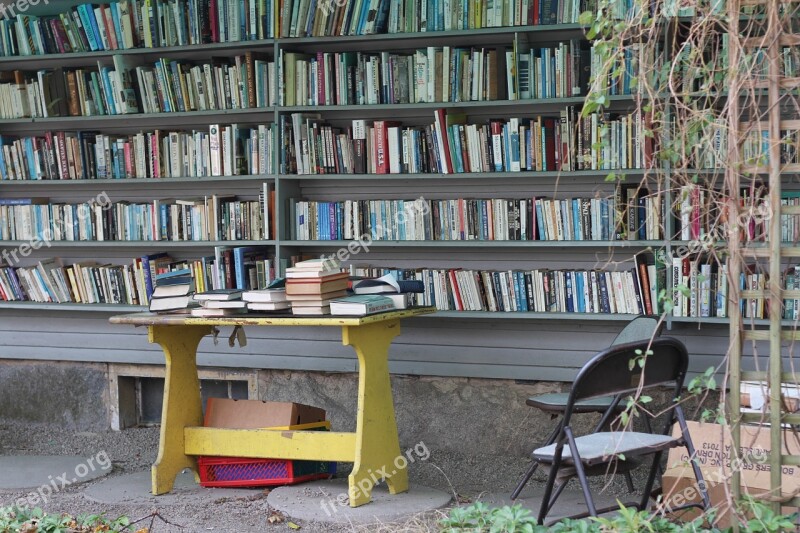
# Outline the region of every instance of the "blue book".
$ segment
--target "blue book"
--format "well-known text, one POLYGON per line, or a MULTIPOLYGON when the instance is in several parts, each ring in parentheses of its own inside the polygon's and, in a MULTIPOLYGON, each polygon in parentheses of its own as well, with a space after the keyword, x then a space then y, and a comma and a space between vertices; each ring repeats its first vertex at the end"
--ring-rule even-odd
POLYGON ((0 180, 4 180, 8 179, 7 167, 5 159, 3 147, 5 144, 5 140, 6 136, 0 135, 0 180))
POLYGON ((248 252, 255 250, 251 247, 235 247, 233 250, 234 268, 236 289, 243 290, 247 289, 247 281, 245 278, 245 257, 248 252))
POLYGON ((117 49, 123 49, 125 48, 123 31, 121 26, 120 15, 119 2, 114 2, 110 4, 110 8, 114 27, 113 30, 115 34, 117 43, 117 49))
POLYGON ((584 272, 577 272, 576 275, 577 283, 576 294, 576 298, 578 306, 578 312, 582 313, 586 313, 586 302, 584 296, 585 281, 584 278, 584 272))
POLYGON ((162 273, 156 275, 154 279, 158 283, 164 280, 184 276, 191 275, 191 268, 181 268, 162 273))
POLYGON ((99 51, 104 50, 104 48, 97 23, 92 4, 82 4, 77 7, 80 17, 92 51, 99 51))

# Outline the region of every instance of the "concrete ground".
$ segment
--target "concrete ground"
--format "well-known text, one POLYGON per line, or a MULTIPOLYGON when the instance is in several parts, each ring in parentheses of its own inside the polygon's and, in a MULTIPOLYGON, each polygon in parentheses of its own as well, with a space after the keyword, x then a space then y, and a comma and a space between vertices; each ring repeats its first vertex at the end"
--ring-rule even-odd
MULTIPOLYGON (((126 515, 157 533, 177 531, 252 532, 287 531, 289 521, 307 532, 369 531, 408 532, 438 531, 437 522, 455 502, 462 505, 478 499, 498 506, 509 502, 508 496, 527 465, 527 458, 496 455, 470 456, 432 450, 409 464, 411 491, 401 499, 392 499, 381 485, 377 488, 373 503, 357 509, 336 505, 334 496, 344 492, 345 480, 341 479, 274 489, 205 489, 191 484, 191 475, 181 476, 174 496, 154 497, 148 494, 148 467, 155 459, 158 435, 158 428, 127 429, 121 432, 71 432, 55 426, 0 423, 0 508, 30 496, 32 489, 12 489, 11 472, 28 472, 29 486, 41 487, 48 478, 75 480, 39 498, 36 504, 49 513, 101 513, 110 518, 126 515), (11 460, 12 456, 71 456, 67 463, 41 462, 34 477, 30 466, 11 460), (93 475, 108 474, 93 480, 90 475, 72 477, 72 472, 83 473, 90 461, 96 466, 93 475), (110 463, 111 469, 98 468, 110 463)), ((543 476, 539 471, 517 502, 535 511, 538 507, 543 476)), ((576 486, 563 495, 557 513, 578 512, 584 504, 576 486)), ((605 506, 625 493, 623 483, 612 483, 600 502, 605 506)), ((346 477, 347 465, 339 465, 341 478, 346 477)), ((604 481, 598 478, 598 490, 604 481)))

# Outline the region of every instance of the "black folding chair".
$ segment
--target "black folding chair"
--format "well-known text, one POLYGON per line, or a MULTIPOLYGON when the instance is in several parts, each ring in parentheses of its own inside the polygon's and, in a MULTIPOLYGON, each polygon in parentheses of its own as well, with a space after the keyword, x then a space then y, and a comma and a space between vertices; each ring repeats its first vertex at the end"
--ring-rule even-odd
MULTIPOLYGON (((663 328, 663 322, 657 316, 638 316, 631 320, 618 334, 612 342, 611 346, 638 341, 645 341, 659 336, 663 328)), ((573 413, 609 413, 602 418, 596 427, 595 432, 600 431, 606 427, 615 411, 618 411, 619 399, 612 396, 607 396, 582 400, 574 406, 573 413)), ((549 393, 528 397, 526 404, 550 414, 552 419, 563 416, 569 395, 568 391, 563 393, 549 393)), ((540 464, 534 459, 512 493, 511 500, 515 500, 519 495, 540 464)), ((560 421, 540 446, 553 444, 562 426, 560 421)), ((632 493, 634 489, 630 476, 626 474, 626 481, 629 489, 632 493)))
MULTIPOLYGON (((675 338, 661 338, 653 340, 613 346, 597 355, 582 368, 570 391, 561 426, 554 442, 533 452, 533 459, 550 468, 538 520, 542 524, 571 477, 578 477, 589 512, 577 516, 596 515, 618 508, 596 509, 588 480, 588 476, 629 471, 648 455, 654 455, 640 501, 629 504, 641 510, 646 509, 664 450, 680 446, 686 447, 690 458, 695 452, 679 402, 688 364, 688 354, 684 345, 675 338), (666 421, 660 433, 623 430, 599 432, 575 437, 570 422, 578 404, 583 400, 605 396, 626 397, 638 390, 644 390, 672 384, 674 389, 665 412, 666 421), (680 428, 680 436, 671 436, 672 425, 677 421, 680 428), (631 362, 642 357, 646 353, 643 368, 631 362)), ((709 508, 709 500, 702 474, 696 463, 692 462, 692 467, 701 492, 703 509, 709 508)), ((649 416, 645 409, 640 409, 640 416, 649 416)))

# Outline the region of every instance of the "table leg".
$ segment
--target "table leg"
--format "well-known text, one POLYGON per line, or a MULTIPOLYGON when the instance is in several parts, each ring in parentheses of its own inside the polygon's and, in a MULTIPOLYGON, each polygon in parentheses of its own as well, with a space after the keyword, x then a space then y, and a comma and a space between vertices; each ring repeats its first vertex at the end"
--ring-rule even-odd
POLYGON ((353 346, 357 354, 359 362, 359 384, 355 460, 353 470, 349 477, 349 501, 353 508, 370 502, 373 485, 381 479, 385 479, 391 494, 408 491, 408 479, 405 461, 397 458, 401 457, 388 366, 388 352, 392 339, 400 333, 400 320, 391 320, 367 325, 343 327, 343 344, 353 346))
POLYGON ((185 468, 192 468, 198 481, 196 458, 185 455, 184 442, 184 428, 188 426, 202 426, 202 407, 196 361, 197 348, 201 339, 212 332, 212 326, 149 326, 149 341, 160 345, 164 351, 166 363, 164 393, 158 457, 152 467, 152 494, 157 495, 167 493, 172 490, 176 476, 185 468))

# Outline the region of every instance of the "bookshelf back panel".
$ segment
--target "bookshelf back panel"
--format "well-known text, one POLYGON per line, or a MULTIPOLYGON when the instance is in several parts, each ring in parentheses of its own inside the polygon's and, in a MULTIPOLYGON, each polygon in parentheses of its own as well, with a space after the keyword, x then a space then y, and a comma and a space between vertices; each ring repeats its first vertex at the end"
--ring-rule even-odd
MULTIPOLYGON (((601 346, 607 346, 623 324, 549 320, 539 321, 446 320, 429 318, 405 321, 402 333, 392 345, 390 368, 395 373, 554 381, 570 380, 581 365, 601 346)), ((106 313, 94 317, 68 318, 62 313, 0 311, 0 358, 154 364, 163 364, 163 354, 157 346, 150 345, 141 331, 105 323, 106 313)), ((287 369, 354 372, 356 362, 351 348, 342 346, 338 330, 331 328, 247 328, 248 346, 231 350, 222 344, 215 347, 210 338, 203 339, 198 353, 199 363, 204 366, 287 369)), ((693 326, 681 327, 666 333, 684 340, 691 351, 691 372, 701 372, 710 365, 719 363, 719 351, 727 345, 727 327, 706 326, 699 331, 693 326)), ((745 353, 750 355, 753 347, 745 346, 745 353)), ((747 365, 752 365, 752 357, 746 357, 747 365)), ((223 328, 223 336, 229 333, 229 328, 223 328)))

